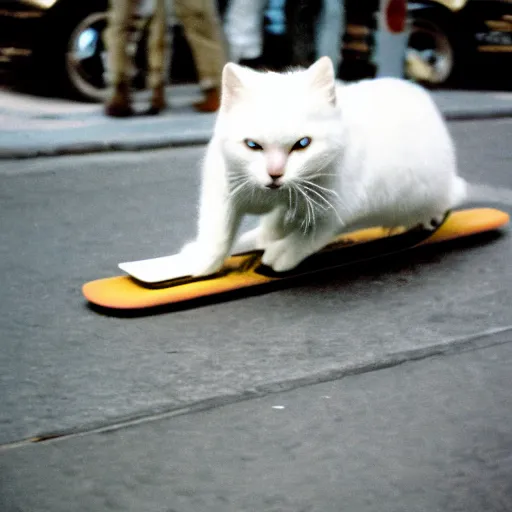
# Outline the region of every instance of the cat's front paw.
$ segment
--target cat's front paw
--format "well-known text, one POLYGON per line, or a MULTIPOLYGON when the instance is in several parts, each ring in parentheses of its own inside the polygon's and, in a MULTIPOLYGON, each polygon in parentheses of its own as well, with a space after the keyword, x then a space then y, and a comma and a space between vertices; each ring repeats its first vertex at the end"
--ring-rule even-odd
POLYGON ((264 248, 260 241, 261 228, 258 227, 253 229, 242 234, 235 244, 232 252, 233 254, 247 252, 256 250, 264 248))
POLYGON ((297 245, 291 243, 290 239, 281 239, 273 242, 267 246, 262 258, 262 263, 270 267, 277 272, 283 272, 291 270, 297 266, 308 254, 304 254, 297 245))
POLYGON ((186 275, 190 275, 194 277, 199 277, 213 274, 222 268, 226 255, 223 251, 215 251, 205 248, 196 242, 192 242, 185 245, 180 252, 180 257, 183 262, 183 265, 188 269, 186 275))
POLYGON ((440 227, 441 225, 444 221, 446 217, 446 213, 442 215, 438 215, 431 218, 429 218, 425 221, 420 223, 419 227, 425 230, 429 231, 433 231, 440 227))

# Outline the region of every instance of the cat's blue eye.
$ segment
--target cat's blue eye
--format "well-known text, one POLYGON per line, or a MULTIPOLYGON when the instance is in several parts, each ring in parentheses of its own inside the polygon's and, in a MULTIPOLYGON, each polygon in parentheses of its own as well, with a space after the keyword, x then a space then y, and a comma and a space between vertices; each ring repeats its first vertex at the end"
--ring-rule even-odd
POLYGON ((292 146, 291 151, 304 149, 310 145, 311 143, 311 138, 309 137, 304 137, 299 140, 292 146))
POLYGON ((244 142, 246 146, 250 149, 255 150, 262 150, 263 148, 263 147, 254 141, 250 139, 245 139, 244 142))

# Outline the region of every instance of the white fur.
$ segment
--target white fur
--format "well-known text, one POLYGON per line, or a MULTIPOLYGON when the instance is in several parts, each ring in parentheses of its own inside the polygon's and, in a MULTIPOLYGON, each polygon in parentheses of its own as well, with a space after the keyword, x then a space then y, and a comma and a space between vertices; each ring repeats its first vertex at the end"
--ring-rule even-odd
POLYGON ((465 198, 466 183, 457 176, 455 151, 445 124, 429 95, 420 87, 401 80, 388 78, 364 81, 349 85, 335 84, 331 61, 324 57, 308 69, 282 74, 257 72, 229 63, 224 69, 222 104, 204 162, 197 239, 182 250, 192 275, 203 275, 216 271, 230 252, 242 217, 246 214, 263 214, 260 226, 242 236, 234 251, 264 248, 263 262, 277 271, 289 270, 311 254, 326 245, 337 233, 351 229, 379 225, 386 227, 430 225, 430 220, 441 217, 465 198), (272 180, 267 171, 272 165, 279 167, 283 161, 285 165, 280 189, 267 189, 272 180), (303 137, 310 137, 312 142, 307 148, 289 152, 290 148, 303 137), (245 145, 244 138, 255 141, 265 149, 256 152, 245 145))

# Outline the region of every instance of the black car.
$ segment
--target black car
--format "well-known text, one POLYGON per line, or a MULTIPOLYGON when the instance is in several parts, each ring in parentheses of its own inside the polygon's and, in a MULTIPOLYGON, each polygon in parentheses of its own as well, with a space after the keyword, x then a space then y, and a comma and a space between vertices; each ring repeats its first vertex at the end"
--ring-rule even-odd
POLYGON ((107 0, 0 0, 0 64, 15 66, 19 70, 30 69, 32 76, 39 82, 57 85, 64 91, 71 92, 90 99, 100 99, 104 88, 103 77, 103 45, 101 34, 106 25, 107 0))

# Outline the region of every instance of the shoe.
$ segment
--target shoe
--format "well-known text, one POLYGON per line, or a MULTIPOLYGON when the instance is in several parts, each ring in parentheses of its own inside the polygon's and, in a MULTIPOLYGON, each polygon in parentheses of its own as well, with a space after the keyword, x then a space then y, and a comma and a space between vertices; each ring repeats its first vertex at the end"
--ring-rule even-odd
POLYGON ((193 106, 196 111, 206 113, 210 112, 214 112, 218 110, 220 106, 220 94, 218 88, 213 88, 205 91, 204 90, 205 98, 203 101, 196 103, 195 102, 193 106))
POLYGON ((115 85, 110 99, 105 103, 104 111, 107 116, 114 117, 129 117, 135 115, 131 105, 130 88, 128 84, 124 82, 115 85))
POLYGON ((156 86, 153 90, 153 92, 151 100, 151 104, 149 108, 146 112, 146 115, 157 115, 167 107, 165 92, 165 88, 163 84, 156 86))

